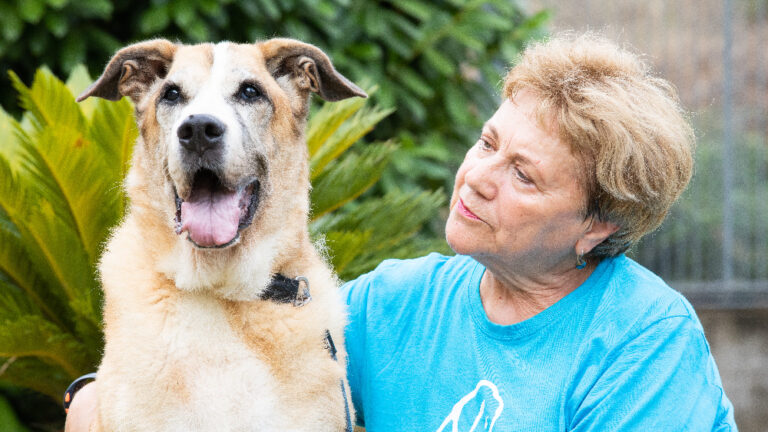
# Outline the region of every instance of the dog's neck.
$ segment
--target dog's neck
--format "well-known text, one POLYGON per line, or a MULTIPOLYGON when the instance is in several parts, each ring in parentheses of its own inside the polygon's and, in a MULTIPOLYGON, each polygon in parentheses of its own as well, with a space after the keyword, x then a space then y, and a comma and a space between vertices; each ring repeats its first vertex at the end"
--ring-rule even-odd
MULTIPOLYGON (((147 239, 152 239, 147 245, 155 259, 157 272, 174 281, 176 286, 183 291, 206 292, 228 300, 245 301, 258 299, 269 284, 274 274, 281 273, 288 277, 300 276, 301 270, 297 268, 297 263, 311 262, 318 257, 310 240, 307 228, 308 195, 299 195, 290 201, 292 207, 278 211, 273 208, 262 208, 262 217, 241 233, 238 243, 223 249, 203 249, 196 247, 187 239, 185 234, 177 235, 174 230, 171 210, 162 205, 162 200, 150 200, 146 191, 151 189, 152 178, 138 164, 131 168, 126 184, 127 193, 131 199, 126 221, 142 226, 147 239)), ((271 207, 272 203, 264 203, 265 207, 271 207)))

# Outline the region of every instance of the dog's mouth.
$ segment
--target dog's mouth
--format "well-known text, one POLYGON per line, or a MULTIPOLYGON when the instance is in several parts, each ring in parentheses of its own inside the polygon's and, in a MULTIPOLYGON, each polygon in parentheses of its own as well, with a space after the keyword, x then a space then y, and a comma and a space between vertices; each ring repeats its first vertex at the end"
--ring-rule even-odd
POLYGON ((189 197, 185 200, 176 195, 176 214, 175 221, 177 234, 188 233, 188 239, 197 246, 203 248, 223 248, 235 243, 238 239, 240 232, 251 224, 259 202, 260 183, 257 179, 247 182, 233 190, 225 186, 217 175, 209 169, 200 169, 195 173, 192 187, 189 197))

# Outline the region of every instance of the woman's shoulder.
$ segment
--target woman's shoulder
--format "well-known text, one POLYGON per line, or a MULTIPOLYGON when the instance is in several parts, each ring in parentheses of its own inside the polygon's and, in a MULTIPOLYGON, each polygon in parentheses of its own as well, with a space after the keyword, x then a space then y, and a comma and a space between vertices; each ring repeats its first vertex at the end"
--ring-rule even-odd
POLYGON ((595 330, 605 326, 609 327, 624 338, 630 338, 652 327, 657 327, 659 323, 666 320, 683 321, 692 329, 701 330, 701 326, 693 308, 684 296, 668 285, 665 281, 648 269, 628 257, 622 255, 611 259, 605 274, 601 281, 600 300, 596 311, 595 330))

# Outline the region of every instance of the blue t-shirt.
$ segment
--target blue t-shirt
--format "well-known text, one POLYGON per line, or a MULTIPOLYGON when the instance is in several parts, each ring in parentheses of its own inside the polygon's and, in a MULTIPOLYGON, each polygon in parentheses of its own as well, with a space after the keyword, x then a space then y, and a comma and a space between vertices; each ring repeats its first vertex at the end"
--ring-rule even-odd
POLYGON ((376 270, 344 285, 350 315, 346 338, 349 361, 349 379, 359 423, 370 432, 447 431, 736 431, 732 405, 723 392, 720 377, 697 317, 690 304, 655 275, 624 255, 603 261, 580 287, 536 316, 514 325, 502 326, 487 320, 478 291, 484 267, 469 257, 433 254, 419 259, 384 261, 376 270))

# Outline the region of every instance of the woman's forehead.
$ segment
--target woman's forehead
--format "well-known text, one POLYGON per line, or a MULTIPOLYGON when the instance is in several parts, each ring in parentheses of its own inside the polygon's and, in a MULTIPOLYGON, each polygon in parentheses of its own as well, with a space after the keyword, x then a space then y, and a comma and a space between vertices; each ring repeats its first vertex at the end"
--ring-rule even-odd
POLYGON ((573 154, 569 145, 561 140, 552 115, 540 116, 539 101, 532 92, 523 92, 517 94, 513 100, 506 99, 484 127, 484 133, 490 134, 498 143, 510 159, 527 161, 538 169, 547 184, 558 184, 562 182, 571 183, 571 179, 576 175, 580 165, 577 158, 573 154))

